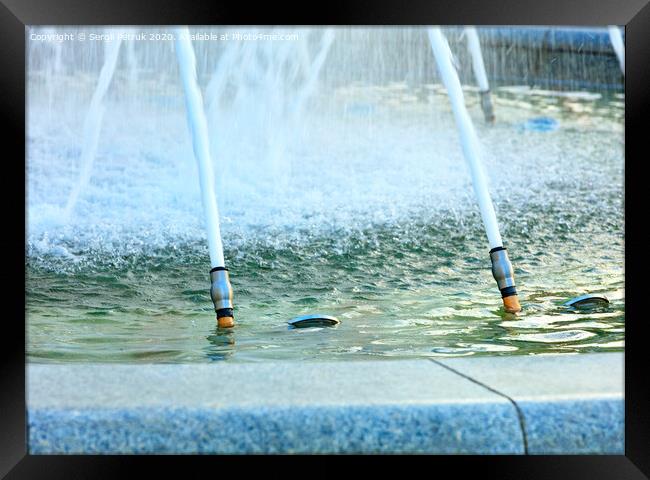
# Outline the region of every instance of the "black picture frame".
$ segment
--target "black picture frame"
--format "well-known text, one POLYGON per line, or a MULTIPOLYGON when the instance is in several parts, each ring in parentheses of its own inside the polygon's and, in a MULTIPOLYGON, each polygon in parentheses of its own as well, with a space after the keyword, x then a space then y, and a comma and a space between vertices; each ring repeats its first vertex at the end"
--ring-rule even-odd
MULTIPOLYGON (((484 476, 506 479, 569 478, 605 479, 649 478, 650 472, 650 414, 644 367, 643 262, 643 229, 648 225, 643 214, 644 200, 643 166, 647 161, 644 118, 650 110, 650 8, 647 0, 502 0, 489 2, 477 0, 350 1, 329 1, 317 7, 307 2, 282 4, 267 2, 254 5, 243 2, 215 2, 191 3, 181 0, 112 0, 0 0, 0 114, 3 120, 3 151, 12 153, 5 156, 1 193, 5 207, 6 230, 0 238, 3 253, 4 341, 0 350, 0 475, 9 478, 113 478, 152 458, 125 456, 33 456, 28 454, 26 439, 24 286, 25 262, 16 252, 25 247, 25 204, 19 209, 19 195, 25 195, 25 164, 17 160, 25 153, 25 25, 160 25, 177 24, 200 25, 282 24, 291 25, 337 24, 344 25, 404 24, 419 25, 439 24, 506 25, 625 25, 626 61, 625 94, 625 238, 626 315, 625 384, 625 456, 437 457, 426 461, 449 463, 452 469, 479 468, 484 476)), ((187 457, 182 457, 179 467, 187 475, 187 457)), ((156 456, 154 461, 168 463, 169 457, 156 456)), ((202 458, 206 462, 214 462, 215 458, 202 458)))

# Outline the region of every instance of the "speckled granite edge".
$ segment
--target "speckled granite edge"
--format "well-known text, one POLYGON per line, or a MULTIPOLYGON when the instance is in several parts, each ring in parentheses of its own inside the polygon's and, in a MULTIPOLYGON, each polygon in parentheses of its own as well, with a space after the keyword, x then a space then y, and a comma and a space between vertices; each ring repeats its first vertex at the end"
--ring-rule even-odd
POLYGON ((497 391, 515 404, 521 416, 526 437, 528 454, 624 454, 625 413, 624 408, 624 354, 619 352, 563 356, 524 357, 466 358, 435 360, 458 374, 497 391))
MULTIPOLYGON (((516 374, 512 378, 518 390, 510 395, 502 373, 522 362, 514 356, 479 362, 445 360, 444 366, 433 362, 392 361, 312 363, 288 368, 285 363, 274 366, 280 374, 269 376, 272 366, 218 364, 209 366, 131 365, 131 379, 122 386, 114 381, 124 377, 112 366, 30 365, 28 369, 28 420, 29 450, 31 454, 82 453, 325 453, 554 454, 594 453, 621 454, 624 450, 624 395, 611 385, 599 386, 597 378, 603 370, 584 367, 617 364, 621 356, 601 354, 575 360, 568 356, 561 362, 568 375, 581 371, 581 388, 590 387, 585 394, 556 383, 543 392, 526 392, 516 374), (163 387, 149 391, 155 398, 133 396, 138 379, 149 381, 162 376, 169 379, 163 387), (231 402, 207 400, 209 396, 219 396, 209 378, 228 376, 231 402), (501 382, 482 383, 499 369, 501 382), (101 373, 96 380, 88 380, 95 369, 101 373), (466 373, 474 367, 477 379, 466 373), (177 379, 169 372, 183 372, 177 379), (174 394, 181 386, 186 392, 174 394), (298 385, 303 390, 292 395, 298 385), (460 371, 449 370, 455 365, 460 371)), ((535 385, 536 375, 559 361, 540 358, 532 363, 526 382, 535 385)))
POLYGON ((622 396, 613 397, 590 398, 571 400, 547 401, 518 401, 517 404, 523 413, 529 454, 624 454, 624 402, 622 396))
POLYGON ((400 405, 335 407, 331 406, 290 408, 273 407, 218 409, 186 408, 53 410, 39 409, 29 414, 29 432, 30 454, 63 453, 67 454, 92 453, 215 453, 230 454, 253 453, 359 453, 514 454, 523 453, 520 426, 508 405, 481 403, 456 405, 400 405))

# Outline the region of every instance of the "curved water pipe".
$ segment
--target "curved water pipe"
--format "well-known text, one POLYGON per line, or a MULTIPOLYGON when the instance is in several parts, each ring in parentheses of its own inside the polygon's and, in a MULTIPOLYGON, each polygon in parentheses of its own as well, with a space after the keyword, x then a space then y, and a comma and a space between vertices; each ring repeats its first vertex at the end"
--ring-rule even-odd
POLYGON ((472 66, 479 88, 480 101, 486 123, 494 123, 495 119, 494 109, 490 90, 477 31, 475 27, 472 26, 465 29, 465 34, 467 38, 468 48, 472 58, 472 66))
POLYGON ((439 72, 448 94, 461 140, 464 155, 470 167, 474 189, 490 246, 490 256, 492 263, 492 272, 502 296, 504 308, 507 312, 515 313, 521 310, 515 285, 513 268, 510 262, 500 234, 494 209, 487 185, 487 179, 482 166, 481 153, 477 136, 472 122, 466 109, 461 84, 451 59, 451 52, 447 41, 439 27, 431 27, 427 31, 439 72))
POLYGON ((188 27, 177 27, 175 31, 175 47, 186 100, 188 124, 192 137, 193 150, 198 166, 200 184, 203 208, 205 213, 211 268, 210 272, 211 288, 211 296, 215 310, 219 327, 234 327, 233 293, 229 278, 229 273, 225 265, 219 220, 219 214, 213 185, 214 181, 214 176, 209 146, 208 128, 201 93, 197 79, 195 55, 188 27))
POLYGON ((621 32, 618 26, 609 26, 608 29, 611 43, 618 59, 621 70, 624 76, 625 72, 625 49, 623 40, 621 32))

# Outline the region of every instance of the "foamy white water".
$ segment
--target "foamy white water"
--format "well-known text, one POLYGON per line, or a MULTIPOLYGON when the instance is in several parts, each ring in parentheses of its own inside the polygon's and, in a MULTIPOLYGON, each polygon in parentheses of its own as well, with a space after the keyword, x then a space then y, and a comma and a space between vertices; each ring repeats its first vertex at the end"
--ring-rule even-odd
MULTIPOLYGON (((434 69, 424 76, 422 85, 390 80, 398 57, 380 56, 382 42, 395 38, 395 29, 358 29, 351 33, 368 42, 344 43, 346 31, 335 29, 296 29, 299 40, 275 43, 249 42, 214 44, 195 42, 199 86, 204 92, 213 167, 225 250, 235 253, 241 246, 252 243, 281 246, 325 235, 343 240, 358 231, 408 222, 452 223, 460 234, 472 225, 476 209, 469 168, 458 145, 456 125, 444 90, 434 69), (359 64, 346 60, 356 48, 374 59, 359 64), (348 82, 371 71, 378 83, 348 82)), ((112 82, 106 87, 101 137, 89 180, 82 190, 78 178, 84 164, 84 121, 97 86, 98 74, 106 64, 103 48, 62 45, 60 57, 52 57, 46 45, 32 46, 32 62, 48 67, 49 61, 60 62, 58 75, 41 76, 37 68, 30 69, 28 133, 28 246, 33 255, 71 255, 87 261, 153 253, 158 249, 207 244, 197 166, 187 125, 183 88, 172 43, 138 43, 124 50, 133 52, 118 58, 112 82), (71 221, 62 221, 62 212, 73 189, 81 190, 71 221)), ((601 95, 524 89, 519 93, 505 89, 499 109, 508 113, 493 129, 478 123, 484 161, 495 204, 508 215, 512 201, 553 204, 557 197, 544 186, 560 173, 575 182, 585 179, 584 161, 607 148, 608 137, 597 133, 617 128, 622 136, 622 125, 599 117, 593 105, 601 95), (519 125, 540 112, 531 110, 529 98, 549 98, 548 115, 554 115, 555 97, 585 115, 562 120, 561 132, 552 137, 518 131, 519 125), (584 145, 558 173, 547 165, 573 143, 584 145), (583 142, 582 129, 588 129, 598 141, 583 142), (498 174, 507 165, 511 176, 498 174)), ((433 60, 429 44, 422 52, 409 46, 400 57, 433 60)), ((480 110, 472 91, 466 91, 469 117, 480 118, 480 110)), ((405 29, 413 39, 418 32, 427 43, 426 29, 405 29)), ((594 176, 605 175, 609 170, 601 168, 588 173, 594 176)), ((286 28, 268 31, 290 33, 286 28)))

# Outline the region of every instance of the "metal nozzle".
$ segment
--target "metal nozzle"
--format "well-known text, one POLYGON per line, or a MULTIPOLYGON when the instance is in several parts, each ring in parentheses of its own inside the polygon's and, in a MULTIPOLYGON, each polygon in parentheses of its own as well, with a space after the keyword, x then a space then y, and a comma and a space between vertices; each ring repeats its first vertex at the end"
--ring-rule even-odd
POLYGON ((491 90, 479 91, 480 97, 480 102, 482 110, 484 114, 485 120, 488 123, 495 123, 495 118, 494 109, 491 96, 491 90))
POLYGON ((492 264, 492 274, 495 279, 503 297, 517 294, 515 284, 513 268, 508 256, 506 249, 503 247, 497 247, 489 251, 492 264))
POLYGON ((216 267, 210 271, 211 287, 210 291, 212 300, 216 311, 217 319, 224 317, 233 317, 233 293, 229 278, 229 273, 226 267, 216 267))

